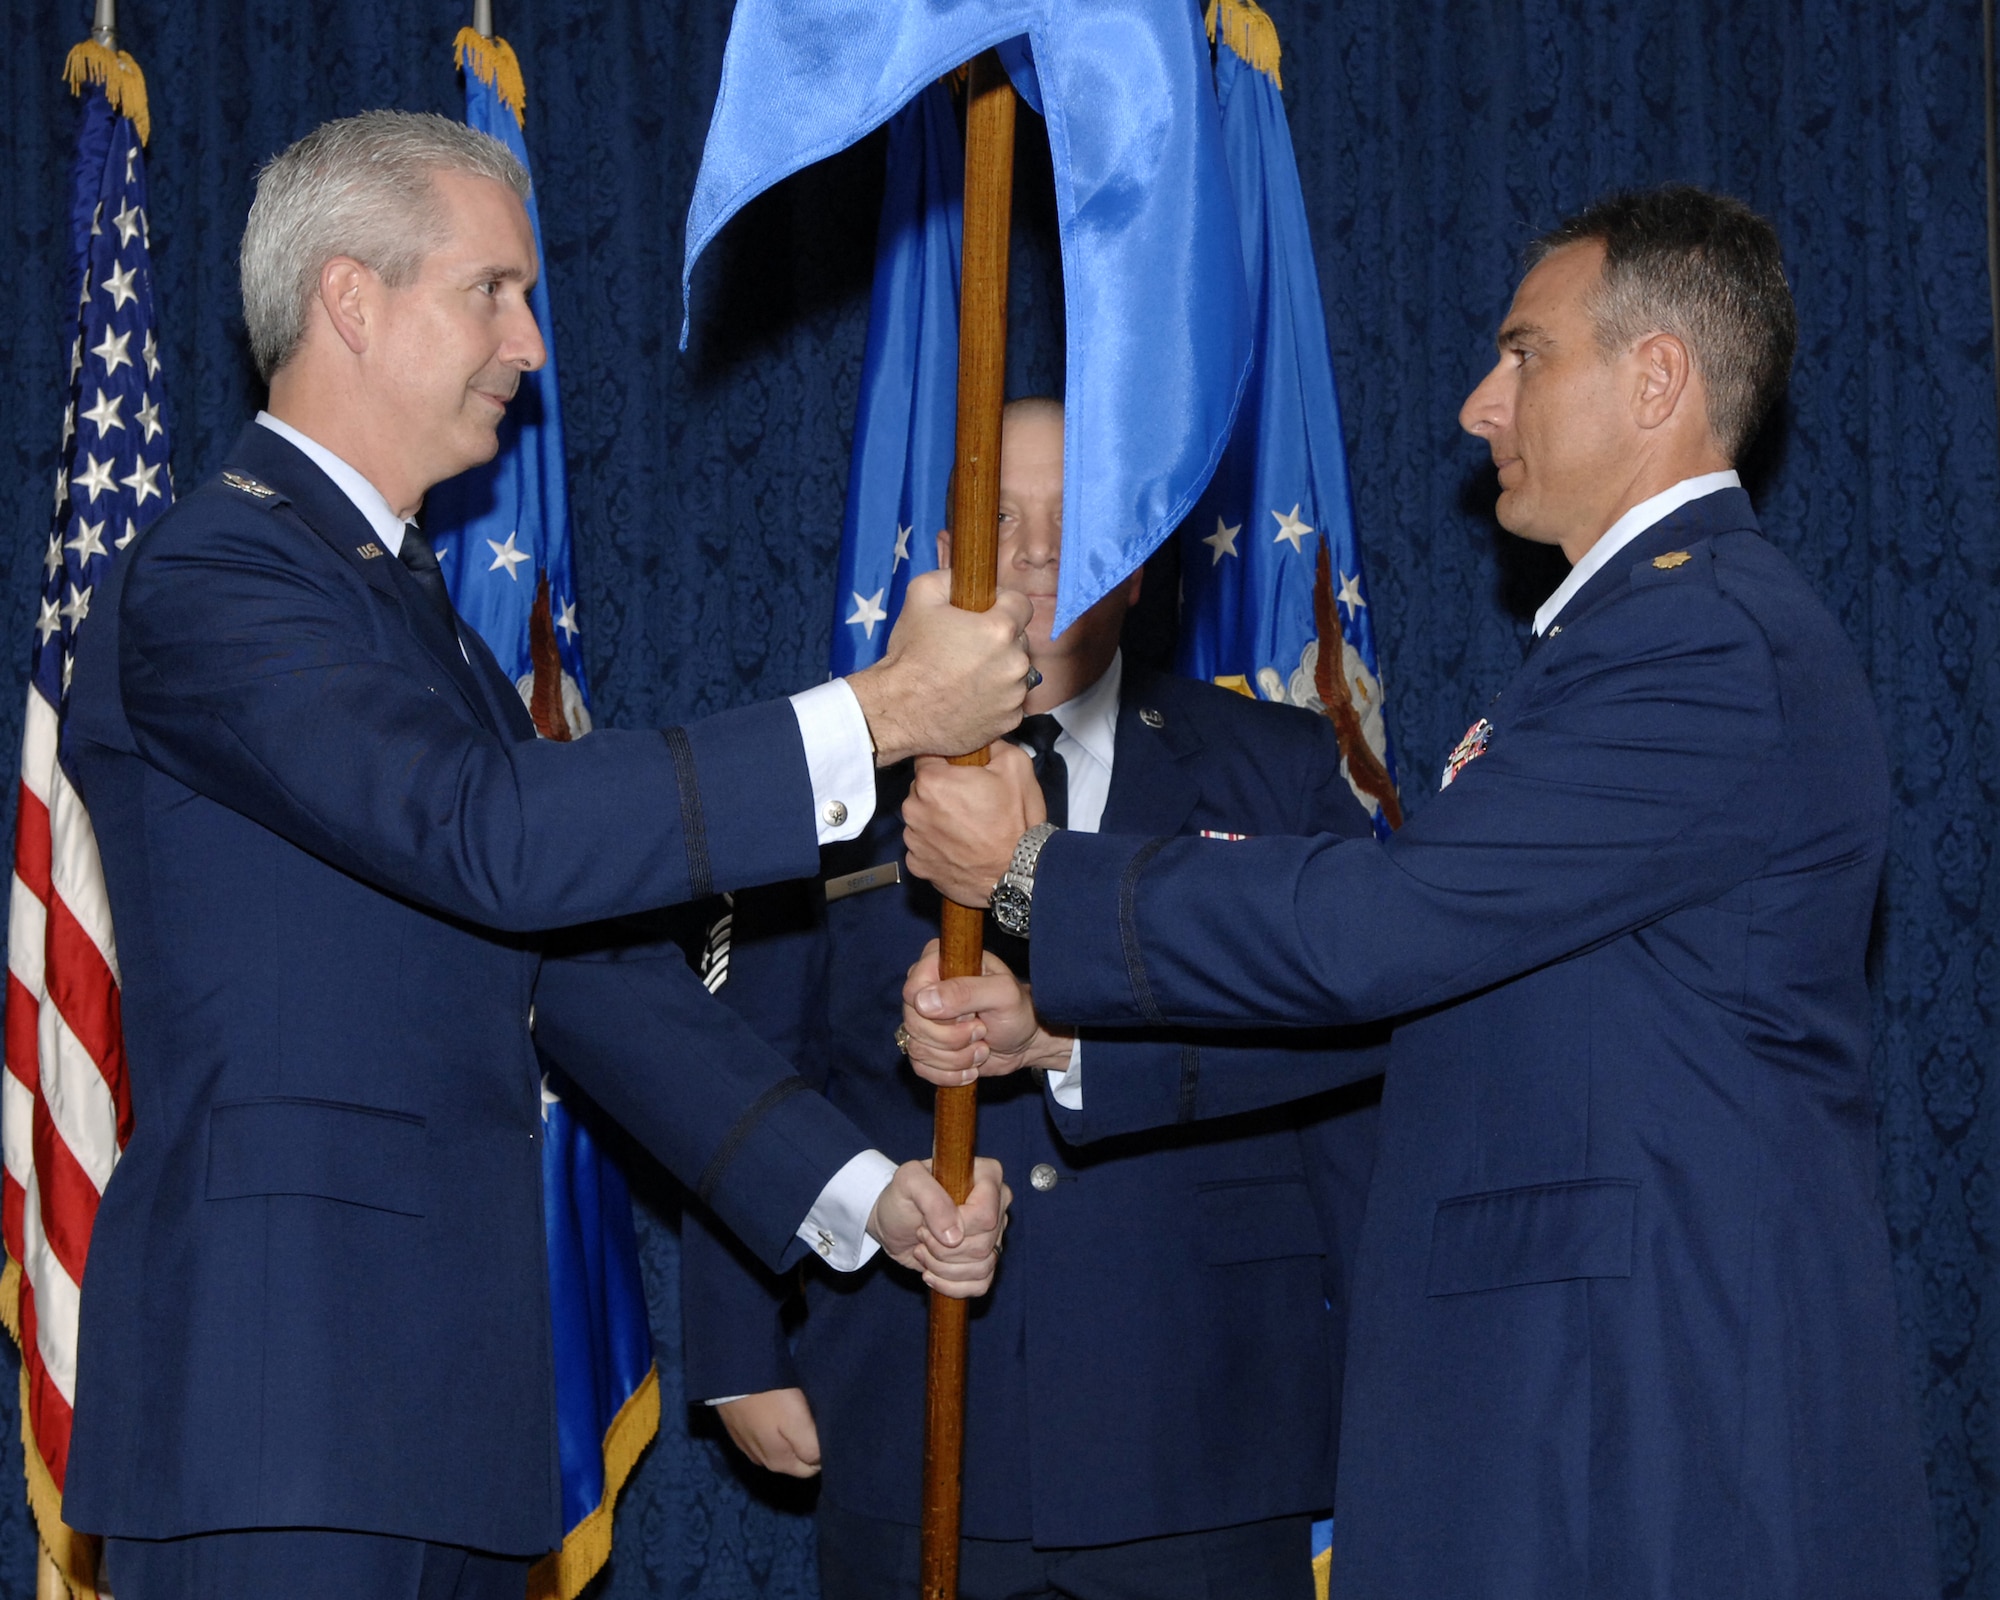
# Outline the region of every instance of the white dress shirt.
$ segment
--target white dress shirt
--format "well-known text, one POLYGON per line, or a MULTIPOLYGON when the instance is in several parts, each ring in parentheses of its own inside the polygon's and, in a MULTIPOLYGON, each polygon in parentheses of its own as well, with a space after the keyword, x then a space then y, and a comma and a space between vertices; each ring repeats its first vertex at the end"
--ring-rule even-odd
POLYGON ((1556 591, 1539 608, 1533 622, 1533 633, 1541 637, 1579 591, 1626 545, 1685 504, 1728 487, 1740 487, 1740 476, 1732 469, 1689 477, 1632 507, 1618 519, 1580 559, 1556 591))
MULTIPOLYGON (((1054 748, 1064 759, 1068 774, 1068 829, 1093 833, 1099 830, 1111 780, 1122 679, 1122 655, 1115 653, 1108 670, 1090 687, 1052 711, 1061 729, 1054 748)), ((1059 1075, 1051 1072, 1046 1080, 1051 1095, 1059 1105, 1075 1110, 1082 1107, 1082 1040, 1073 1041, 1068 1070, 1059 1075)))
MULTIPOLYGON (((804 747, 814 799, 815 826, 820 845, 854 838, 871 818, 875 802, 874 749, 859 702, 844 680, 835 679, 790 698, 804 747)), ((797 1231, 797 1236, 837 1270, 854 1270, 870 1259, 879 1247, 866 1231, 867 1219, 897 1166, 879 1151, 867 1150, 854 1157, 828 1182, 797 1231)), ((285 439, 316 464, 364 516, 386 549, 399 558, 405 524, 365 475, 313 439, 262 410, 256 422, 285 439)))

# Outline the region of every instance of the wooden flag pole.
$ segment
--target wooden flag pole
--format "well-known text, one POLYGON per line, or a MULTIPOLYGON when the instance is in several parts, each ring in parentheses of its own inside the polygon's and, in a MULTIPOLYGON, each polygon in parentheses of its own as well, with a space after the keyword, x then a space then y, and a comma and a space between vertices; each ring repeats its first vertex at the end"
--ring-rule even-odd
MULTIPOLYGON (((988 610, 995 599, 999 452, 1004 389, 1015 94, 995 53, 989 50, 970 63, 967 110, 955 475, 952 508, 953 547, 951 601, 962 609, 988 610)), ((933 1292, 930 1298, 921 1543, 921 1600, 956 1600, 957 1591, 968 1303, 933 1292)), ((936 1090, 934 1174, 949 1194, 961 1203, 970 1192, 977 1111, 977 1085, 936 1090)), ((943 906, 940 961, 943 977, 974 976, 981 971, 983 912, 947 900, 943 906)), ((984 749, 954 760, 961 765, 985 765, 988 755, 984 749)))

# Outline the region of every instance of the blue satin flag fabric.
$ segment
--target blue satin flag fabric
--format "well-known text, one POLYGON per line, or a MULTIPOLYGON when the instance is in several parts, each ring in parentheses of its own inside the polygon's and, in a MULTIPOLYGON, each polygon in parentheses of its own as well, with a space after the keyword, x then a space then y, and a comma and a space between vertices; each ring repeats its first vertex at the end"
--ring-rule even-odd
POLYGON ((780 179, 862 138, 932 81, 990 46, 1026 37, 1029 54, 1009 51, 1010 72, 1027 87, 1048 122, 1062 243, 1067 321, 1065 545, 1055 624, 1061 630, 1143 560, 1185 516, 1216 466, 1249 373, 1249 307, 1205 37, 1187 0, 906 0, 901 5, 796 7, 779 0, 743 0, 735 13, 715 112, 687 221, 684 294, 696 259, 736 209, 780 179))

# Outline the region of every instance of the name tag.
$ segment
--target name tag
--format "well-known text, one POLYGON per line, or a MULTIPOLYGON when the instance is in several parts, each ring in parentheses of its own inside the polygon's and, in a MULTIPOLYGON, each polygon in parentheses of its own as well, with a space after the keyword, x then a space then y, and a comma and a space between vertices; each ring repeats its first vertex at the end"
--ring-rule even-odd
POLYGON ((899 861, 890 861, 872 867, 826 880, 824 887, 826 900, 830 903, 855 894, 896 884, 901 878, 899 861))

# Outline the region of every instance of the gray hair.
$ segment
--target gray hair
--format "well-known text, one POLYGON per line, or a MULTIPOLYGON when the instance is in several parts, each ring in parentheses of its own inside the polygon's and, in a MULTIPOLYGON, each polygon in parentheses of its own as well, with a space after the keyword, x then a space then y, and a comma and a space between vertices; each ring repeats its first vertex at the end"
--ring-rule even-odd
POLYGON ((257 369, 266 381, 298 351, 322 268, 333 257, 352 256, 393 288, 413 281, 425 257, 444 237, 432 179, 440 171, 459 172, 504 183, 526 202, 530 179, 519 160, 497 139, 439 115, 381 110, 325 123, 276 156, 261 170, 241 245, 240 270, 245 320, 257 369))
POLYGON ((1652 332, 1671 333, 1685 344, 1706 388, 1710 429, 1723 453, 1733 462, 1741 456, 1784 390, 1797 343, 1796 311, 1782 265, 1779 241, 1772 225, 1742 202, 1686 185, 1668 185, 1656 189, 1611 195, 1565 221, 1529 247, 1529 266, 1565 246, 1597 240, 1605 248, 1602 277, 1589 302, 1599 346, 1608 355, 1621 352, 1652 332))

